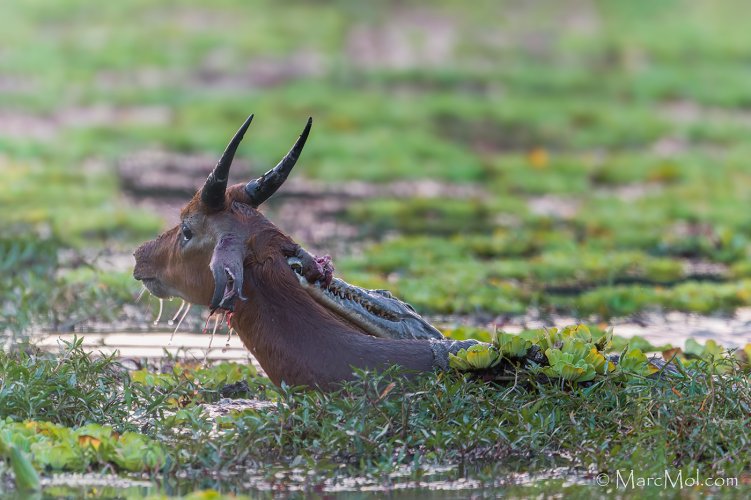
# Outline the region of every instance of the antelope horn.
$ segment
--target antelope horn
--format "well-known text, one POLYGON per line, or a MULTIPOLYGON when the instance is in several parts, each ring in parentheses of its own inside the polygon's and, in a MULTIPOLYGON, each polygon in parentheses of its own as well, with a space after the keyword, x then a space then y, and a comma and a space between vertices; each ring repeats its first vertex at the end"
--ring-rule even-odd
POLYGON ((204 205, 212 210, 219 210, 224 207, 225 199, 225 193, 228 181, 229 170, 236 151, 244 135, 252 120, 254 115, 250 115, 233 137, 216 166, 208 177, 201 191, 201 199, 204 205))
POLYGON ((264 174, 260 177, 247 183, 245 190, 252 206, 257 207, 274 194, 285 181, 300 155, 307 139, 310 130, 312 125, 312 118, 309 118, 303 131, 291 149, 275 167, 264 174))

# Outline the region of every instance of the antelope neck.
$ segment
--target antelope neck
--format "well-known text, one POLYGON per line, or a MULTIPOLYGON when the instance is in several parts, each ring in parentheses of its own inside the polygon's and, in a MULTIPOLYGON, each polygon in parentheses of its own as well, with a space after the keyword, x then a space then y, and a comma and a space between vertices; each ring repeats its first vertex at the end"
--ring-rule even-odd
POLYGON ((430 342, 422 340, 384 339, 372 337, 341 319, 320 305, 305 292, 283 256, 279 256, 260 262, 245 264, 246 281, 244 291, 248 301, 236 301, 232 324, 246 346, 254 355, 275 384, 318 386, 322 388, 330 388, 339 382, 353 378, 353 368, 381 370, 394 363, 409 371, 417 372, 432 371, 434 366, 434 351, 430 342))

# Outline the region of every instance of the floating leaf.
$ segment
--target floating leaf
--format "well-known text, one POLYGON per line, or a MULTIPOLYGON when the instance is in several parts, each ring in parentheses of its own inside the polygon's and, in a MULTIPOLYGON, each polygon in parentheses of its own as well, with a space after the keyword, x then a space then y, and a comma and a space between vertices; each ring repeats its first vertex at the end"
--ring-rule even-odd
POLYGON ((31 445, 31 451, 34 462, 42 468, 50 468, 54 470, 60 470, 81 471, 85 470, 88 463, 83 450, 72 440, 59 441, 47 440, 42 440, 31 445))
POLYGON ((636 374, 646 376, 650 375, 659 371, 656 367, 649 363, 647 356, 639 349, 633 349, 629 348, 620 358, 617 367, 618 371, 636 374))
POLYGON ((565 340, 561 349, 562 353, 568 353, 572 355, 575 362, 586 358, 593 346, 592 344, 576 338, 571 338, 565 340))
POLYGON ((489 344, 482 343, 474 345, 468 348, 466 352, 466 360, 473 369, 485 369, 494 366, 499 361, 500 356, 495 347, 489 344))
POLYGON ((561 370, 561 378, 574 382, 582 382, 592 380, 596 374, 594 368, 582 360, 581 360, 574 365, 564 363, 561 370))
POLYGON ((665 361, 670 362, 674 358, 679 356, 683 358, 683 350, 678 347, 673 348, 662 351, 662 356, 665 361))
POLYGON ((129 432, 125 432, 120 437, 115 445, 113 460, 119 467, 129 471, 141 471, 145 469, 153 470, 159 468, 165 463, 166 455, 159 444, 140 434, 129 432))
POLYGON ((585 360, 589 365, 593 367, 597 374, 604 374, 609 372, 615 370, 615 365, 611 362, 601 353, 593 346, 585 358, 585 360))
POLYGON ((91 436, 86 435, 78 436, 78 444, 82 447, 86 447, 90 446, 96 450, 98 450, 102 442, 98 439, 91 436))
POLYGON ((492 344, 480 343, 471 346, 465 349, 461 349, 454 355, 449 353, 449 365, 453 368, 461 371, 486 369, 496 365, 500 360, 500 354, 492 344))
POLYGON ((26 422, 26 427, 35 429, 37 433, 55 440, 71 440, 72 436, 72 432, 70 428, 50 422, 26 422))
POLYGON ((751 343, 748 343, 742 348, 735 351, 735 356, 740 362, 744 369, 747 370, 751 369, 751 343))
POLYGON ((564 327, 561 332, 561 337, 565 339, 566 338, 571 338, 578 339, 582 341, 588 343, 593 341, 592 336, 590 331, 587 326, 582 324, 572 325, 564 327))
POLYGON ((15 477, 16 488, 21 491, 38 491, 40 488, 40 479, 38 473, 29 460, 16 446, 10 446, 10 461, 15 477))
POLYGON ((688 356, 691 357, 701 358, 704 351, 704 348, 696 340, 692 338, 688 338, 685 343, 684 353, 688 356))
POLYGON ((526 340, 519 335, 515 335, 506 333, 498 333, 495 343, 500 353, 505 356, 515 358, 520 358, 526 356, 527 353, 532 344, 529 340, 526 340))
POLYGON ((217 491, 212 489, 208 489, 191 493, 184 498, 184 500, 220 500, 226 497, 221 493, 217 491))
POLYGON ((538 345, 543 352, 551 348, 555 348, 558 343, 562 342, 562 337, 557 328, 553 327, 534 334, 529 334, 525 337, 534 344, 538 345))
POLYGON ((592 380, 596 374, 595 368, 582 359, 575 360, 575 356, 571 353, 565 353, 558 349, 551 348, 545 351, 545 354, 548 359, 550 366, 543 368, 543 373, 552 378, 560 378, 574 382, 582 382, 592 380))
POLYGON ((712 357, 713 359, 717 359, 721 357, 724 353, 725 349, 721 346, 713 339, 709 339, 705 344, 703 349, 702 356, 705 359, 712 357))
POLYGON ((470 365, 466 360, 466 349, 461 349, 455 354, 449 353, 449 366, 454 369, 461 371, 466 371, 470 369, 470 365))

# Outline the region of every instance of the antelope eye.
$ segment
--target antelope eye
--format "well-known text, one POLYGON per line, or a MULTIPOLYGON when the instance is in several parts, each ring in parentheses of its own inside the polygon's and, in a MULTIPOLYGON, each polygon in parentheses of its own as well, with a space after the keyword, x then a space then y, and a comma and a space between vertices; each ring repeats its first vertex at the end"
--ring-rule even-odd
POLYGON ((184 223, 181 227, 182 238, 183 242, 187 242, 193 237, 193 233, 184 223))

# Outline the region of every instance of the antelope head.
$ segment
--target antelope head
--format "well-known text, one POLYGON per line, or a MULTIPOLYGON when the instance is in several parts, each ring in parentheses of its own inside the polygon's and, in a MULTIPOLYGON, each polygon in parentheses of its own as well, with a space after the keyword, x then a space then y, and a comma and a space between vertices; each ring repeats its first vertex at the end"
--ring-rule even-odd
MULTIPOLYGON (((212 311, 219 309, 233 311, 238 300, 244 301, 243 284, 249 262, 280 261, 286 272, 294 275, 300 290, 304 290, 322 306, 366 334, 390 338, 441 338, 441 334, 414 311, 411 307, 382 290, 365 290, 333 277, 333 267, 328 256, 316 259, 280 231, 257 210, 284 182, 301 154, 312 125, 311 118, 292 148, 274 168, 246 184, 238 184, 228 187, 229 170, 236 151, 252 119, 252 114, 237 132, 203 186, 182 210, 180 224, 141 246, 135 252, 134 278, 141 281, 152 294, 160 298, 179 297, 190 303, 208 305, 212 311)), ((267 279, 254 285, 269 287, 280 286, 279 280, 267 279)))
POLYGON ((221 309, 232 310, 236 299, 243 300, 243 264, 247 255, 247 241, 252 235, 253 225, 240 223, 239 217, 259 216, 256 209, 280 187, 294 166, 306 142, 312 123, 311 118, 293 147, 276 166, 260 177, 244 184, 227 187, 230 167, 237 149, 253 118, 251 114, 234 136, 203 186, 182 210, 179 224, 138 248, 134 254, 136 261, 133 277, 142 282, 151 293, 159 298, 180 297, 190 303, 209 305, 212 310, 221 309))

